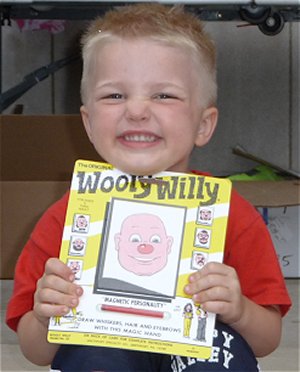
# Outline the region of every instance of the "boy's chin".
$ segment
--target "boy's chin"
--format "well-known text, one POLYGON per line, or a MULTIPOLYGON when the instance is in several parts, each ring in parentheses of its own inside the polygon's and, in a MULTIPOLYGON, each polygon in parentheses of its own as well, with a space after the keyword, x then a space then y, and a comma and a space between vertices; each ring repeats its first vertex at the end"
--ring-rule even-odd
POLYGON ((128 165, 121 163, 117 163, 119 164, 113 164, 115 168, 127 174, 128 174, 136 176, 147 176, 159 173, 165 170, 158 166, 143 166, 140 164, 134 166, 133 164, 128 165))
POLYGON ((164 167, 164 164, 160 164, 149 166, 151 165, 145 165, 139 164, 135 166, 131 164, 125 164, 120 162, 116 164, 112 164, 114 167, 123 172, 134 176, 148 176, 157 174, 163 172, 167 171, 179 173, 187 173, 190 171, 189 170, 182 167, 174 167, 172 168, 164 167))
POLYGON ((122 171, 125 173, 135 176, 148 176, 156 174, 162 172, 162 170, 161 169, 157 170, 149 168, 150 169, 144 168, 134 168, 128 167, 130 168, 120 169, 120 168, 118 169, 122 171))

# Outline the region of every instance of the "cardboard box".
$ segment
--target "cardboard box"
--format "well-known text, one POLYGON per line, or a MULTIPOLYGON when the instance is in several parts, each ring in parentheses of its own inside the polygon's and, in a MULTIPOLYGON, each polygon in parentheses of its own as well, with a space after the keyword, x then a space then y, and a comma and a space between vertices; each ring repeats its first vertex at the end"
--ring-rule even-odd
POLYGON ((101 160, 88 139, 79 115, 41 116, 3 115, 0 119, 1 143, 1 181, 69 181, 71 177, 75 160, 79 158, 94 160, 101 160))
POLYGON ((272 238, 276 250, 283 274, 285 278, 300 278, 300 241, 299 232, 300 210, 300 180, 290 180, 288 181, 235 181, 234 186, 239 192, 242 195, 255 206, 256 206, 264 217, 272 238))
POLYGON ((55 181, 1 181, 1 194, 2 198, 1 215, 1 279, 9 279, 13 278, 14 270, 17 259, 20 253, 36 223, 43 213, 54 201, 59 199, 67 190, 69 186, 69 182, 55 181))
POLYGON ((44 211, 54 202, 60 198, 68 189, 75 161, 80 158, 85 159, 101 160, 87 138, 79 115, 42 116, 2 115, 0 119, 1 147, 1 182, 0 186, 1 198, 1 244, 0 248, 1 256, 0 279, 13 279, 14 270, 17 259, 35 224, 44 211))
POLYGON ((245 198, 252 204, 257 207, 261 207, 265 208, 270 207, 280 207, 293 206, 300 205, 300 180, 296 180, 274 181, 234 181, 233 184, 236 190, 245 198))
POLYGON ((272 237, 277 253, 284 277, 287 278, 300 278, 300 245, 299 228, 300 206, 291 206, 289 207, 268 208, 268 227, 272 237))

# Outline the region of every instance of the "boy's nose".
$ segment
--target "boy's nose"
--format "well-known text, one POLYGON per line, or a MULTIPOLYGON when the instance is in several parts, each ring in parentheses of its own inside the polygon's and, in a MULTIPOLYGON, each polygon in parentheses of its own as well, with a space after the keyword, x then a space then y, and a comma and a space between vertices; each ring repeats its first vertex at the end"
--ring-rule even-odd
POLYGON ((128 120, 137 121, 143 120, 141 121, 143 121, 149 118, 150 114, 149 103, 147 99, 143 97, 134 97, 136 98, 131 98, 127 100, 126 107, 126 116, 128 120))

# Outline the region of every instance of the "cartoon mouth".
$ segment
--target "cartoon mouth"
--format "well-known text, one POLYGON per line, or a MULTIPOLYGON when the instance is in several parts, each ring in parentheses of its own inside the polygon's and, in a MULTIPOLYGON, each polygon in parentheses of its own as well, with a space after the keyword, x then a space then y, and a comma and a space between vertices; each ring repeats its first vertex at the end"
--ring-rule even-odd
POLYGON ((129 256, 134 260, 136 260, 139 264, 146 265, 150 264, 157 260, 158 258, 159 260, 159 257, 149 258, 139 257, 129 256))

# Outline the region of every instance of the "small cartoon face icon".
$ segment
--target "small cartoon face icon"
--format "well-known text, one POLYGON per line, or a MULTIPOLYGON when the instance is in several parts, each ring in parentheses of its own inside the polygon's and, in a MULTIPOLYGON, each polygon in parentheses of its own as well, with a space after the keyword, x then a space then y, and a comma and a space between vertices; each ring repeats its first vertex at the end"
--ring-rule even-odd
POLYGON ((158 216, 150 214, 137 214, 126 217, 121 226, 121 231, 115 235, 115 242, 118 253, 118 260, 123 268, 137 275, 141 275, 150 276, 160 271, 166 266, 173 241, 172 236, 167 236, 164 224, 158 216))
POLYGON ((212 214, 211 210, 207 209, 201 209, 200 212, 200 219, 204 221, 208 221, 211 220, 212 216, 212 214))
POLYGON ((203 266, 205 263, 205 256, 203 254, 199 253, 198 252, 195 256, 195 263, 199 266, 203 266))
POLYGON ((69 265, 68 265, 72 271, 74 273, 72 274, 77 274, 80 270, 81 269, 80 265, 78 261, 70 261, 69 265))
POLYGON ((198 270, 202 269, 205 264, 206 264, 207 260, 207 254, 201 252, 195 251, 194 250, 192 258, 191 267, 193 269, 198 270))
POLYGON ((208 243, 209 239, 209 235, 207 231, 208 230, 200 230, 197 235, 197 237, 200 243, 204 245, 208 243))
POLYGON ((85 242, 80 238, 76 238, 73 242, 72 244, 72 248, 76 251, 81 251, 83 250, 85 246, 85 242))
POLYGON ((77 217, 76 222, 76 227, 79 229, 85 230, 87 227, 88 222, 87 221, 85 216, 83 215, 81 215, 77 217))

